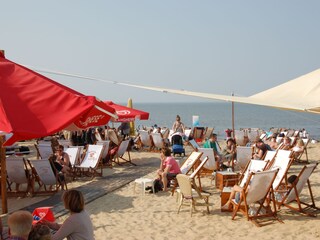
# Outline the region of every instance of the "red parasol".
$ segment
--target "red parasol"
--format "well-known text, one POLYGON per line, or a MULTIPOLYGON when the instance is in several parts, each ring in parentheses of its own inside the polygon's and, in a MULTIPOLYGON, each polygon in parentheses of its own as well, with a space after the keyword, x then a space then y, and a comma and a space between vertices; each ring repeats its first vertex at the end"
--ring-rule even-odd
POLYGON ((81 129, 85 129, 92 126, 104 125, 110 120, 111 116, 116 118, 114 109, 92 96, 86 96, 54 81, 31 70, 4 58, 4 55, 0 53, 0 82, 1 86, 0 93, 0 130, 9 133, 13 133, 12 137, 6 141, 5 145, 10 145, 17 141, 22 140, 37 138, 50 135, 67 127, 72 124, 81 129))
POLYGON ((148 120, 149 118, 149 114, 150 113, 139 110, 116 104, 111 101, 107 101, 103 102, 115 109, 118 117, 117 122, 132 122, 136 120, 136 119, 143 120, 148 120))

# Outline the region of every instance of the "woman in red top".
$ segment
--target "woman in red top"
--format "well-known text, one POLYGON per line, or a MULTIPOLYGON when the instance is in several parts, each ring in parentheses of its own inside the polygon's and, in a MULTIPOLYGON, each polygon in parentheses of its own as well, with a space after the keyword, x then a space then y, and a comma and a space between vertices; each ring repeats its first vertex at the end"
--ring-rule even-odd
POLYGON ((161 159, 160 169, 158 170, 158 174, 163 184, 163 191, 167 191, 167 187, 168 181, 176 177, 177 174, 181 173, 180 167, 179 166, 175 159, 171 156, 171 150, 168 148, 163 148, 161 151, 161 155, 160 159, 161 159))

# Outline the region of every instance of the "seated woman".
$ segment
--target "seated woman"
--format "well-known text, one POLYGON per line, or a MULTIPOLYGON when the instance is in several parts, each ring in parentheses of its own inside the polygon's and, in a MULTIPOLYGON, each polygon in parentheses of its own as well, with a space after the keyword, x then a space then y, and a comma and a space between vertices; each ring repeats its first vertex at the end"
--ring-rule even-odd
POLYGON ((94 240, 93 227, 89 214, 84 210, 84 200, 83 196, 81 192, 76 190, 69 190, 64 193, 62 198, 65 208, 70 211, 70 216, 61 224, 51 222, 44 220, 43 222, 50 228, 57 231, 52 237, 53 240, 63 240, 64 238, 78 240, 83 239, 90 240, 94 240))
POLYGON ((163 184, 163 191, 167 191, 168 184, 168 180, 169 181, 175 178, 177 174, 181 173, 180 167, 179 166, 175 159, 171 156, 171 150, 168 148, 164 148, 161 150, 161 154, 160 158, 161 162, 160 164, 160 168, 157 173, 158 173, 158 175, 163 184))
POLYGON ((291 143, 291 139, 288 137, 284 137, 282 146, 281 147, 282 150, 291 150, 292 146, 291 143))
POLYGON ((56 149, 55 155, 56 159, 54 162, 54 165, 57 171, 60 172, 64 173, 68 173, 71 167, 70 159, 68 154, 65 151, 64 153, 64 149, 63 145, 59 145, 56 149))
POLYGON ((236 154, 236 144, 234 139, 232 138, 228 138, 226 143, 226 147, 222 150, 222 155, 223 159, 227 160, 228 162, 228 166, 230 166, 230 162, 235 158, 236 154))
POLYGON ((295 146, 292 148, 293 154, 294 159, 298 159, 303 152, 304 152, 305 148, 305 147, 304 143, 302 139, 298 139, 296 142, 295 146))
POLYGON ((268 149, 266 144, 265 144, 260 138, 256 144, 257 152, 253 155, 253 159, 258 160, 262 160, 265 154, 268 149))

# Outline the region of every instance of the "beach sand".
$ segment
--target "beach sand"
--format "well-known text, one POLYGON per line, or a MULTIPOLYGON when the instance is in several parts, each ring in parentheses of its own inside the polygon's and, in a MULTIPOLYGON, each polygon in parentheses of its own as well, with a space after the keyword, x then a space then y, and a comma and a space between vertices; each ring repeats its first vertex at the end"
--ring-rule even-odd
MULTIPOLYGON (((155 194, 141 194, 141 188, 137 186, 135 193, 133 178, 116 190, 110 190, 98 198, 91 199, 86 205, 86 209, 89 213, 94 226, 94 233, 97 240, 104 239, 224 239, 320 239, 320 218, 307 217, 284 208, 279 211, 278 216, 284 223, 273 221, 268 226, 257 227, 240 214, 235 220, 231 220, 231 213, 221 213, 220 208, 220 192, 207 176, 201 179, 204 189, 212 194, 210 198, 210 214, 206 214, 205 207, 199 206, 191 218, 188 206, 183 208, 177 215, 178 204, 175 195, 171 196, 169 192, 159 192, 155 194)), ((134 162, 141 166, 131 167, 119 167, 104 170, 107 176, 118 174, 127 170, 138 174, 144 164, 151 162, 145 177, 155 178, 158 164, 159 153, 134 152, 131 154, 134 162)), ((316 205, 320 206, 320 182, 319 169, 316 169, 310 178, 316 205)), ((308 145, 309 162, 318 162, 320 157, 320 143, 308 145)), ((297 173, 304 166, 296 163, 290 170, 290 174, 297 173)), ((103 190, 108 183, 97 177, 96 183, 103 190)), ((80 181, 71 184, 68 188, 76 188, 82 185, 86 188, 80 181)), ((57 221, 61 222, 69 216, 61 214, 57 221)), ((307 197, 307 189, 303 189, 303 197, 307 197)), ((24 204, 13 204, 18 208, 24 204)))

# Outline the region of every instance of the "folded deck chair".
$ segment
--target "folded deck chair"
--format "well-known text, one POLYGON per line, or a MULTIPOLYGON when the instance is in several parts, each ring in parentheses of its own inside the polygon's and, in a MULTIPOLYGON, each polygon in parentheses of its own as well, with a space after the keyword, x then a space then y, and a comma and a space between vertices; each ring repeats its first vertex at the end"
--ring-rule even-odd
POLYGON ((190 144, 194 151, 198 151, 198 150, 200 147, 198 143, 193 139, 192 139, 187 142, 190 144))
POLYGON ((37 148, 37 156, 39 160, 39 158, 44 159, 48 159, 53 153, 52 149, 51 142, 47 142, 49 143, 43 143, 35 144, 36 150, 37 148))
MULTIPOLYGON (((197 162, 200 162, 200 159, 203 153, 201 152, 197 152, 193 151, 182 164, 180 168, 181 172, 181 173, 186 175, 192 171, 194 167, 197 162)), ((173 179, 174 183, 173 187, 171 192, 172 194, 173 195, 176 188, 178 184, 177 183, 176 179, 173 179)))
POLYGON ((235 140, 237 145, 240 146, 244 146, 246 145, 245 138, 246 135, 244 134, 246 134, 244 130, 235 130, 235 140))
POLYGON ((181 198, 180 203, 178 209, 178 213, 179 213, 182 206, 187 204, 190 205, 190 213, 192 217, 193 210, 195 210, 195 205, 200 206, 198 205, 206 206, 208 214, 209 212, 210 214, 209 205, 209 198, 210 194, 208 193, 201 192, 194 183, 193 178, 192 180, 189 176, 182 174, 178 174, 177 177, 176 177, 180 188, 180 192, 181 198), (199 201, 204 201, 200 204, 199 201), (195 189, 195 191, 192 190, 195 189))
POLYGON ((131 158, 129 148, 128 149, 130 140, 125 140, 121 142, 119 147, 115 155, 114 154, 114 159, 113 161, 119 165, 123 164, 124 163, 128 163, 133 165, 136 166, 136 164, 131 161, 131 158), (125 155, 127 152, 127 157, 125 157, 125 155), (120 158, 123 161, 121 162, 120 163, 120 158))
POLYGON ((281 222, 277 217, 276 206, 274 202, 272 207, 270 204, 272 203, 270 201, 266 201, 267 197, 274 200, 274 194, 272 186, 274 180, 279 169, 270 170, 261 172, 251 173, 250 174, 244 186, 240 192, 236 192, 235 197, 231 201, 233 208, 232 220, 234 220, 238 212, 240 212, 247 217, 247 220, 250 220, 258 226, 262 225, 257 221, 260 219, 267 218, 269 221, 271 217, 273 220, 277 220, 281 222))
POLYGON ((276 199, 278 207, 284 206, 292 210, 305 214, 309 216, 316 216, 316 214, 320 213, 320 208, 316 207, 315 202, 311 188, 310 180, 309 179, 311 175, 314 171, 318 164, 319 163, 313 164, 305 165, 300 172, 296 179, 291 185, 286 192, 283 198, 281 200, 281 192, 276 192, 276 196, 280 196, 280 199, 276 199), (305 202, 300 199, 300 195, 307 182, 310 197, 311 199, 311 204, 305 202))
POLYGON ((30 167, 34 169, 33 174, 33 180, 32 185, 34 190, 33 194, 42 193, 54 193, 58 191, 60 187, 67 190, 67 185, 65 179, 65 177, 57 172, 54 168, 53 163, 52 165, 48 159, 41 159, 39 160, 28 160, 30 167), (37 190, 35 190, 34 185, 34 181, 38 178, 41 182, 40 188, 37 190), (43 186, 44 190, 41 190, 43 186))
POLYGON ((23 157, 11 156, 6 158, 6 167, 8 179, 9 186, 14 183, 16 185, 16 189, 14 190, 10 187, 11 192, 10 190, 8 193, 14 193, 14 195, 24 195, 24 196, 28 194, 28 192, 32 192, 32 188, 31 181, 32 183, 31 175, 28 170, 27 167, 26 162, 23 157), (26 184, 26 185, 22 191, 20 188, 22 184, 26 184))
POLYGON ((101 163, 103 151, 104 151, 104 145, 88 145, 85 156, 84 157, 80 165, 75 167, 80 170, 80 175, 84 174, 83 173, 87 176, 91 176, 93 178, 96 176, 102 176, 103 172, 102 163, 101 163), (98 172, 98 168, 100 168, 100 172, 98 172))
POLYGON ((242 170, 247 166, 248 162, 252 159, 252 155, 253 151, 252 147, 237 146, 236 149, 237 154, 236 157, 236 161, 235 163, 237 167, 241 170, 242 170))
POLYGON ((139 130, 140 141, 142 146, 141 145, 142 150, 143 148, 147 148, 150 152, 152 150, 153 146, 152 138, 148 131, 143 130, 139 130))
POLYGON ((152 140, 154 145, 154 148, 158 148, 156 149, 160 150, 165 147, 165 143, 164 139, 161 134, 162 133, 151 133, 152 140))

